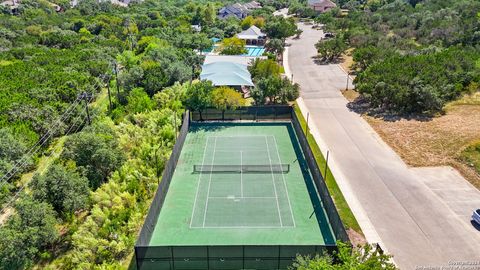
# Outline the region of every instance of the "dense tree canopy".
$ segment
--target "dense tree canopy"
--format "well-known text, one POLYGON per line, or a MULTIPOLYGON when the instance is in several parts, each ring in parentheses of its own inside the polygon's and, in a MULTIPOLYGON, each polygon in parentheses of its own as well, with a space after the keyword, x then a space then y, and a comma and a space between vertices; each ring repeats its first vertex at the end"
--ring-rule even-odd
POLYGON ((45 173, 41 175, 36 175, 32 181, 33 197, 38 200, 50 203, 57 213, 66 215, 85 208, 87 204, 89 193, 88 182, 87 178, 79 175, 74 169, 66 168, 60 164, 56 164, 49 167, 45 173))
MULTIPOLYGON (((476 64, 480 58, 478 44, 480 40, 480 21, 478 17, 480 10, 480 2, 472 0, 440 0, 418 1, 387 0, 389 1, 344 2, 351 9, 347 17, 342 17, 333 12, 326 13, 319 17, 319 21, 327 24, 327 29, 332 30, 339 36, 343 37, 346 44, 355 49, 352 54, 354 60, 353 71, 357 74, 356 81, 357 88, 364 98, 371 103, 373 109, 402 114, 419 113, 431 114, 441 111, 446 103, 472 90, 471 84, 479 82, 479 66, 476 64)), ((317 48, 322 56, 339 55, 329 52, 336 42, 335 39, 319 42, 317 48)))
POLYGON ((315 258, 298 256, 296 261, 293 265, 292 270, 347 270, 351 269, 380 270, 394 270, 398 268, 390 261, 390 256, 384 254, 370 245, 366 245, 361 248, 356 248, 352 249, 348 244, 342 243, 338 243, 338 251, 335 255, 335 258, 329 255, 317 256, 315 258))
MULTIPOLYGON (((51 269, 126 269, 131 257, 135 240, 158 184, 159 178, 173 147, 185 108, 201 111, 205 108, 215 106, 222 110, 235 108, 244 104, 242 94, 232 89, 212 87, 211 82, 197 82, 204 56, 201 52, 212 47, 212 38, 232 38, 245 27, 255 25, 272 33, 281 41, 294 34, 294 21, 271 17, 274 10, 288 5, 288 1, 265 2, 265 7, 252 12, 251 17, 243 22, 233 17, 223 20, 217 19, 217 10, 228 1, 178 1, 174 0, 131 2, 128 8, 116 6, 107 1, 80 0, 74 9, 68 0, 52 0, 64 9, 58 13, 48 1, 21 0, 17 15, 13 15, 6 9, 0 11, 0 135, 0 172, 2 176, 21 161, 22 165, 14 175, 0 185, 0 203, 4 211, 1 217, 0 236, 0 269, 46 268, 51 269), (88 126, 85 105, 88 109, 92 124, 88 126), (193 24, 200 25, 202 29, 192 28, 193 24), (272 24, 279 24, 278 32, 272 24)), ((276 102, 283 102, 294 97, 289 91, 293 87, 284 81, 275 98, 276 102)), ((239 53, 245 53, 243 42, 241 47, 229 46, 239 53)), ((278 78, 281 68, 276 65, 271 71, 278 78)), ((263 76, 268 77, 269 68, 265 68, 263 76)), ((280 52, 281 46, 273 50, 280 52)))
POLYGON ((65 142, 64 150, 62 154, 63 159, 74 161, 79 168, 84 171, 86 177, 88 178, 90 187, 94 189, 98 188, 112 172, 119 168, 124 160, 124 155, 119 148, 117 139, 108 126, 104 125, 99 125, 86 130, 81 133, 73 135, 65 142))

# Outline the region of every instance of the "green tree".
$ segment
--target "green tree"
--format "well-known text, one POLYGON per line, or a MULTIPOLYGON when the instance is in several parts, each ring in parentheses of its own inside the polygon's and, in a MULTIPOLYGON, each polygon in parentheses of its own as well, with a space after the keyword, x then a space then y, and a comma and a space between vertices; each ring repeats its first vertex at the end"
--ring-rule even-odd
POLYGON ((32 182, 33 197, 38 200, 50 203, 56 212, 64 215, 73 213, 86 207, 89 195, 88 180, 86 177, 81 176, 73 169, 67 168, 60 164, 52 164, 44 174, 40 175, 37 174, 33 177, 32 182))
POLYGON ((224 121, 225 110, 234 110, 239 107, 245 105, 245 100, 239 92, 232 88, 223 86, 224 87, 219 87, 215 89, 211 92, 211 102, 213 106, 217 109, 222 111, 222 118, 224 121))
POLYGON ((117 139, 110 132, 109 127, 98 124, 91 129, 81 132, 71 136, 66 140, 61 157, 67 160, 74 160, 79 170, 84 170, 89 182, 89 186, 94 190, 100 186, 112 172, 120 167, 124 160, 124 156, 121 150, 119 149, 117 139))
POLYGON ((0 227, 0 269, 23 269, 31 267, 35 259, 37 259, 41 251, 52 245, 58 238, 58 232, 55 227, 56 223, 55 213, 51 205, 45 202, 39 202, 34 200, 28 196, 23 196, 16 202, 15 207, 16 212, 4 225, 0 227))
POLYGON ((344 39, 343 36, 335 36, 334 38, 330 39, 323 39, 316 43, 315 46, 317 50, 319 55, 324 61, 329 62, 333 61, 339 57, 345 52, 347 48, 347 44, 346 44, 344 39))
POLYGON ((247 53, 246 45, 246 41, 238 38, 237 37, 234 37, 230 38, 226 38, 223 40, 221 45, 219 49, 221 55, 239 55, 247 53))
POLYGON ((187 90, 185 94, 185 98, 184 102, 188 109, 194 111, 198 111, 200 115, 200 120, 204 121, 203 120, 202 115, 202 111, 207 108, 211 105, 211 93, 214 88, 211 81, 204 80, 199 82, 193 83, 187 90))
POLYGON ((295 100, 299 95, 299 86, 296 84, 292 85, 291 81, 287 78, 275 77, 268 77, 258 80, 256 88, 252 92, 252 96, 254 99, 256 104, 262 104, 266 103, 273 104, 280 103, 285 104, 289 101, 295 100))
POLYGON ((291 18, 286 19, 281 16, 276 16, 267 21, 265 25, 265 30, 267 34, 270 38, 274 38, 284 40, 289 37, 294 35, 297 28, 295 21, 291 18))
POLYGON ((352 269, 385 270, 394 270, 398 268, 390 261, 391 257, 380 252, 372 246, 367 244, 360 248, 352 249, 348 244, 342 243, 338 243, 338 252, 334 253, 335 260, 331 255, 315 256, 314 258, 301 256, 298 256, 296 260, 290 269, 295 270, 345 270, 352 269))
POLYGON ((285 50, 285 44, 283 40, 273 38, 275 39, 271 39, 267 42, 266 47, 267 51, 275 54, 277 57, 282 55, 285 50))
POLYGON ((251 16, 248 16, 242 20, 241 24, 241 28, 244 30, 248 29, 250 27, 254 24, 255 19, 251 16))
POLYGON ((263 78, 274 77, 280 77, 281 71, 282 73, 282 67, 275 62, 274 60, 270 59, 260 59, 256 58, 252 65, 248 67, 249 71, 251 74, 254 80, 258 80, 263 78))
POLYGON ((134 113, 139 113, 141 112, 150 111, 154 109, 155 105, 154 101, 150 98, 143 88, 134 88, 129 94, 127 98, 128 103, 126 107, 129 112, 134 113))
POLYGON ((18 162, 25 163, 24 169, 21 170, 13 175, 15 176, 27 169, 31 168, 33 162, 30 157, 25 157, 23 156, 28 150, 25 144, 19 140, 14 137, 13 134, 6 129, 0 129, 0 175, 4 175, 12 169, 18 162))

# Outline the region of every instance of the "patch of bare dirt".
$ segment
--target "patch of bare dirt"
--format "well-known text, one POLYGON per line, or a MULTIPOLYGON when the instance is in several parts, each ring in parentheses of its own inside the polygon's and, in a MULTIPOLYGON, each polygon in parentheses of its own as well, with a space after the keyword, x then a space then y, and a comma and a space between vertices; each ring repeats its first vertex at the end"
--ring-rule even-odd
POLYGON ((346 99, 350 102, 354 102, 356 100, 360 97, 360 95, 357 91, 350 89, 349 90, 343 89, 345 90, 341 90, 341 92, 346 99))
POLYGON ((353 49, 354 48, 349 48, 341 57, 341 61, 339 64, 343 69, 349 73, 353 73, 352 72, 351 68, 354 63, 352 55, 353 49))
POLYGON ((480 189, 480 176, 474 169, 463 162, 460 158, 461 152, 469 145, 475 141, 480 140, 480 105, 453 105, 448 107, 446 114, 428 119, 398 119, 394 121, 386 121, 385 118, 372 117, 365 114, 363 116, 382 138, 386 142, 399 154, 406 163, 412 166, 435 166, 448 165, 452 166, 458 170, 474 185, 480 189))
POLYGON ((356 247, 357 246, 362 246, 366 244, 367 244, 367 242, 363 235, 350 228, 348 229, 347 230, 347 234, 349 238, 352 245, 352 246, 356 247))

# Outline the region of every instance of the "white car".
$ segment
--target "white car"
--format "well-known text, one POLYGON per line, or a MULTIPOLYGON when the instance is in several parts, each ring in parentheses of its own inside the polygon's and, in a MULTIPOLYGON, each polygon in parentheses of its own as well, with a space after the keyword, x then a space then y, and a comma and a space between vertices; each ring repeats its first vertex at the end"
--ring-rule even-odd
POLYGON ((472 220, 476 222, 479 226, 480 224, 480 209, 478 209, 474 211, 472 215, 472 220))

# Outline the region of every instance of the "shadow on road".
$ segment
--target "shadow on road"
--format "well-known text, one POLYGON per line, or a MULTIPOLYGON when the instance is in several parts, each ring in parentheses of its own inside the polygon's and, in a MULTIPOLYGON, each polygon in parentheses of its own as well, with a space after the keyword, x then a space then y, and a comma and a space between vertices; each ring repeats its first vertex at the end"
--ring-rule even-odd
POLYGON ((370 103, 363 96, 359 96, 354 100, 347 103, 347 108, 351 111, 361 115, 367 115, 375 118, 379 118, 385 121, 390 122, 394 122, 399 121, 403 119, 408 120, 414 120, 423 122, 427 122, 432 121, 433 117, 432 115, 410 114, 402 114, 394 113, 389 111, 384 108, 378 108, 372 107, 370 103))
POLYGON ((335 64, 339 64, 343 62, 343 57, 339 57, 332 59, 326 59, 322 57, 317 56, 313 56, 312 58, 314 63, 318 65, 324 65, 335 64))

